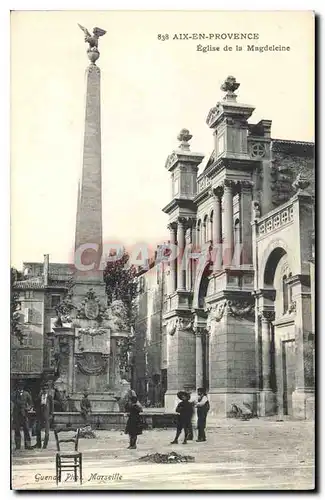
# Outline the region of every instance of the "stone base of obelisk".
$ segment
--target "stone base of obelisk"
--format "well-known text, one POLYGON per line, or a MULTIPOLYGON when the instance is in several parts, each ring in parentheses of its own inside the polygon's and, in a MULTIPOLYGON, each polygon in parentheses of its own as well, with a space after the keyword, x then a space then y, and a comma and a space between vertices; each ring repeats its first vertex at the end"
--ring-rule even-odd
MULTIPOLYGON (((117 402, 117 393, 112 391, 113 392, 91 393, 88 394, 88 398, 91 404, 92 412, 119 412, 119 406, 117 402)), ((80 411, 80 403, 83 397, 83 393, 75 393, 71 395, 71 399, 76 407, 77 411, 80 411)))

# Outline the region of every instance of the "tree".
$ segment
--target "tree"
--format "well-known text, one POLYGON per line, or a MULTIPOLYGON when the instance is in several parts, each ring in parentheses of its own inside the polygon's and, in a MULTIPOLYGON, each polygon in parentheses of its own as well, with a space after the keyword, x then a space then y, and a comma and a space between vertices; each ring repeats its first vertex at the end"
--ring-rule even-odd
POLYGON ((21 345, 24 336, 22 327, 20 323, 20 314, 19 312, 21 304, 19 298, 19 293, 15 292, 14 286, 15 282, 23 279, 22 274, 15 269, 16 268, 11 267, 10 274, 10 331, 11 335, 15 336, 19 341, 21 345))
POLYGON ((119 259, 115 261, 108 261, 104 273, 104 279, 106 287, 106 291, 108 306, 115 300, 121 300, 125 306, 130 327, 134 326, 135 314, 135 300, 138 294, 138 288, 136 280, 136 267, 129 264, 130 255, 125 251, 123 256, 119 259))
MULTIPOLYGON (((129 263, 130 255, 126 252, 124 252, 123 256, 119 259, 115 261, 108 261, 104 273, 104 279, 106 287, 106 291, 108 306, 110 306, 114 300, 121 300, 123 303, 126 309, 128 325, 131 333, 134 327, 136 312, 135 300, 138 294, 138 286, 136 280, 136 267, 129 263)), ((119 348, 120 368, 123 373, 127 372, 130 368, 129 364, 130 354, 133 349, 134 342, 131 336, 119 340, 119 348)))

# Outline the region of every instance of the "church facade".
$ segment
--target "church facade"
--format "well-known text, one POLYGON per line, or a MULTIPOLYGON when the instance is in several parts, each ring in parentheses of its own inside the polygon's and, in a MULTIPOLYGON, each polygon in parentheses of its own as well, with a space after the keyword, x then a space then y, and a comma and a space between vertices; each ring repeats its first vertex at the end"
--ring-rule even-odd
POLYGON ((183 129, 178 136, 180 146, 168 156, 165 167, 171 177, 172 197, 164 208, 170 233, 168 258, 159 256, 150 270, 139 272, 141 317, 136 326, 136 335, 142 335, 149 351, 152 337, 156 345, 154 361, 147 359, 147 367, 137 374, 137 359, 141 354, 140 349, 134 349, 134 381, 144 379, 147 384, 155 385, 154 378, 162 391, 166 410, 174 411, 177 392, 182 389, 194 391, 199 387, 208 388, 212 415, 228 417, 233 404, 249 404, 258 415, 291 415, 298 418, 312 418, 314 413, 314 194, 314 143, 272 139, 271 120, 249 121, 255 108, 237 101, 236 91, 240 84, 232 77, 228 77, 221 88, 226 96, 208 112, 207 123, 212 132, 213 153, 207 158, 190 150, 189 142, 192 137, 188 130, 183 129), (148 304, 150 293, 154 298, 153 304, 161 305, 160 319, 152 322, 148 304))

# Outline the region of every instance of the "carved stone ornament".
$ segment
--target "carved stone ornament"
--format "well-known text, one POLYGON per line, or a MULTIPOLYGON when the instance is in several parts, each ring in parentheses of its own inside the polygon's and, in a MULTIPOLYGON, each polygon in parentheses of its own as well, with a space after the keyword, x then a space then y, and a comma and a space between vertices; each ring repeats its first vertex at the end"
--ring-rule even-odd
POLYGON ((215 322, 219 322, 222 318, 224 314, 227 303, 227 301, 223 300, 208 309, 209 313, 207 321, 207 330, 210 332, 215 322))
POLYGON ((252 214, 253 220, 259 219, 261 217, 261 213, 260 204, 258 201, 252 201, 252 214))
POLYGON ((55 326, 58 327, 62 326, 63 323, 72 323, 71 313, 75 308, 75 307, 72 301, 72 292, 70 291, 63 299, 58 305, 55 309, 57 314, 57 318, 55 322, 55 326))
POLYGON ((93 28, 93 34, 91 35, 89 31, 84 27, 78 23, 79 28, 84 32, 85 36, 84 41, 85 39, 85 43, 88 43, 87 54, 90 61, 94 64, 99 57, 100 55, 98 48, 98 43, 99 37, 100 37, 106 34, 106 31, 102 29, 97 27, 93 28))
POLYGON ((107 316, 109 327, 113 332, 122 332, 129 331, 129 325, 126 308, 122 300, 114 300, 108 309, 107 316))
POLYGON ((254 313, 255 304, 253 303, 237 301, 230 301, 229 299, 228 304, 229 314, 234 317, 244 319, 244 318, 248 319, 252 319, 255 316, 254 313))
POLYGON ((189 331, 193 330, 193 319, 179 318, 178 322, 178 326, 180 330, 185 331, 189 331))
POLYGON ((178 158, 175 152, 172 152, 167 158, 165 166, 166 169, 169 169, 177 162, 178 158))
POLYGON ((176 332, 176 331, 178 324, 178 318, 174 318, 167 322, 166 330, 168 335, 173 336, 176 332))
POLYGON ((77 313, 76 317, 79 319, 83 319, 96 320, 100 322, 107 318, 107 307, 100 304, 100 301, 95 292, 93 288, 90 288, 87 293, 85 298, 82 302, 77 308, 77 313))
POLYGON ((291 303, 289 305, 288 310, 288 314, 291 314, 296 312, 296 301, 291 301, 291 303))
POLYGON ((76 354, 76 363, 79 370, 82 374, 87 375, 93 375, 97 376, 103 374, 107 372, 108 356, 100 353, 92 353, 87 352, 81 353, 76 354))
POLYGON ((184 129, 181 130, 177 137, 177 138, 180 142, 180 144, 179 148, 184 150, 188 150, 190 149, 189 142, 192 138, 192 136, 189 131, 189 130, 184 128, 184 129))
POLYGON ((220 89, 228 94, 225 95, 228 96, 234 96, 235 91, 239 88, 240 84, 239 82, 236 82, 236 78, 232 76, 228 76, 227 78, 221 86, 220 89))
POLYGON ((195 336, 196 336, 200 337, 205 335, 209 333, 209 329, 208 331, 207 328, 203 327, 198 327, 198 326, 194 328, 194 330, 195 336))
POLYGON ((308 179, 303 173, 299 173, 292 185, 296 191, 303 191, 307 189, 310 185, 310 183, 308 179))
POLYGON ((261 312, 260 311, 259 315, 262 319, 263 320, 268 320, 266 321, 270 322, 274 321, 275 317, 275 312, 271 310, 265 310, 261 312))

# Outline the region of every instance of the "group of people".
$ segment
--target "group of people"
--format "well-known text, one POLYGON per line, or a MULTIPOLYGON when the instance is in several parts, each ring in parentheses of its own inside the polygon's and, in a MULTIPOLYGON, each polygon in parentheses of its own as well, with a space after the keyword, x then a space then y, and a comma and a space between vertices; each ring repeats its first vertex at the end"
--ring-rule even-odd
MULTIPOLYGON (((24 389, 24 383, 20 382, 12 397, 12 418, 15 437, 15 443, 16 449, 21 449, 21 428, 23 428, 25 449, 41 448, 46 449, 49 441, 49 432, 54 410, 54 398, 48 384, 44 382, 39 393, 33 403, 30 393, 24 389), (35 427, 36 443, 32 447, 29 426, 29 412, 33 407, 35 411, 36 421, 35 427), (45 432, 43 444, 42 445, 41 431, 44 427, 45 432)), ((197 411, 197 425, 198 435, 197 442, 202 442, 206 441, 206 436, 205 432, 207 416, 210 407, 206 392, 202 387, 197 390, 197 398, 192 399, 190 393, 183 391, 178 392, 177 396, 180 401, 176 407, 177 419, 176 435, 171 444, 178 444, 178 440, 183 430, 184 434, 183 444, 186 444, 188 440, 193 440, 193 428, 192 421, 195 407, 197 411)), ((141 435, 144 427, 143 420, 141 416, 143 409, 134 390, 130 390, 127 395, 124 402, 124 409, 128 416, 125 433, 129 435, 129 444, 128 449, 136 449, 138 435, 141 435)), ((88 421, 88 416, 92 410, 87 390, 85 392, 80 404, 80 412, 86 425, 88 421)))
POLYGON ((191 394, 185 391, 178 392, 177 397, 181 400, 176 408, 176 412, 178 415, 177 422, 176 435, 171 444, 178 444, 178 440, 183 430, 184 434, 183 444, 187 444, 187 441, 193 440, 193 428, 192 421, 195 407, 197 411, 197 425, 198 437, 196 442, 202 442, 206 441, 206 432, 205 434, 207 416, 210 406, 207 394, 204 388, 199 388, 197 391, 197 398, 191 398, 191 394))
POLYGON ((18 451, 21 447, 21 428, 23 429, 24 437, 24 445, 25 449, 41 448, 46 449, 48 444, 50 427, 54 409, 54 400, 48 384, 43 384, 39 393, 33 402, 30 393, 24 389, 24 382, 20 381, 12 396, 11 402, 12 404, 12 421, 15 438, 15 446, 18 451), (36 420, 35 425, 36 444, 32 446, 29 424, 29 412, 34 407, 36 420), (45 431, 44 440, 42 446, 41 431, 43 427, 45 431))
MULTIPOLYGON (((36 448, 41 448, 46 449, 48 445, 50 429, 54 411, 78 411, 73 404, 72 410, 69 403, 69 399, 64 390, 62 396, 57 389, 52 390, 47 382, 43 383, 40 391, 33 402, 30 392, 24 389, 24 381, 20 381, 11 398, 12 410, 12 425, 14 430, 15 440, 15 447, 17 450, 21 449, 21 429, 23 430, 24 438, 24 445, 25 449, 30 450, 36 448), (36 444, 31 445, 30 418, 30 412, 33 408, 35 412, 35 418, 34 433, 36 437, 36 444), (42 444, 42 429, 44 429, 44 439, 42 444)), ((88 420, 88 416, 91 411, 91 404, 88 398, 88 393, 86 390, 80 403, 80 413, 86 426, 88 420)))
MULTIPOLYGON (((188 441, 193 440, 193 428, 192 421, 195 407, 197 411, 197 425, 198 437, 196 442, 202 442, 206 441, 206 432, 205 434, 207 416, 210 406, 207 394, 204 388, 197 389, 197 398, 191 398, 191 394, 185 391, 178 392, 177 396, 180 401, 176 407, 177 421, 176 435, 171 444, 178 444, 178 440, 183 430, 184 434, 183 445, 188 441)), ((128 418, 125 430, 125 434, 129 434, 129 444, 128 449, 136 449, 137 437, 142 434, 143 428, 143 422, 140 415, 143 410, 134 391, 130 390, 125 405, 125 410, 128 414, 128 418)))

